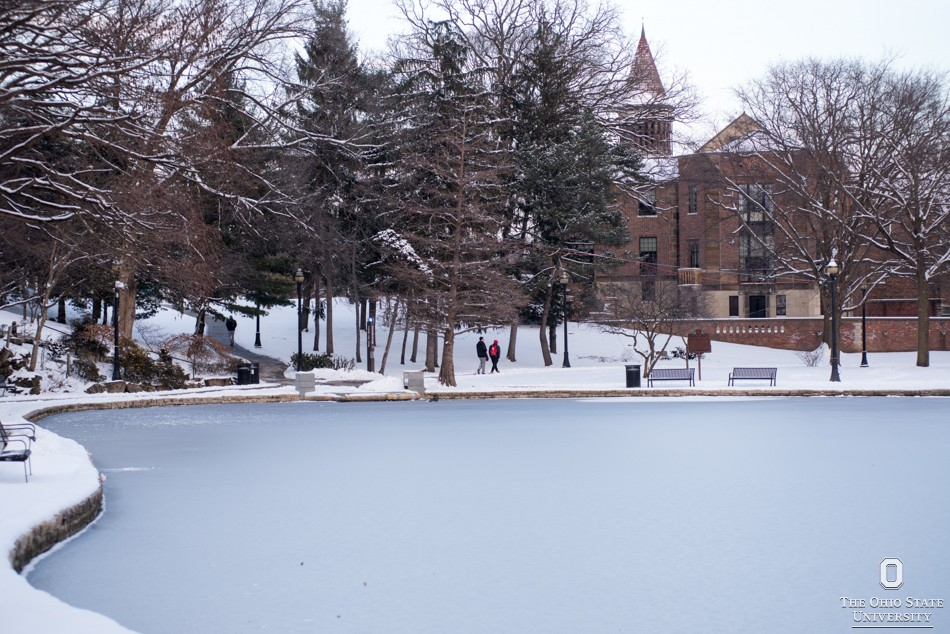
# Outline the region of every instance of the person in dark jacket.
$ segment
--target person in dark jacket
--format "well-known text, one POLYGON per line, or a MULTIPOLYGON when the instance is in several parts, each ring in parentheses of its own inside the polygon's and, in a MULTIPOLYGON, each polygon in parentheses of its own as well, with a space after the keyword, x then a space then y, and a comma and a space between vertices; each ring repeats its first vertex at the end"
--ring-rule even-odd
POLYGON ((497 365, 498 361, 500 357, 500 348, 498 340, 494 340, 493 344, 489 346, 488 353, 492 363, 492 367, 490 373, 500 372, 497 365))
POLYGON ((234 348, 235 336, 235 332, 237 325, 237 323, 233 316, 229 316, 225 323, 228 333, 230 346, 234 348))
POLYGON ((479 361, 479 366, 476 374, 485 374, 485 368, 488 355, 487 346, 484 341, 484 337, 480 337, 476 345, 476 350, 479 361))

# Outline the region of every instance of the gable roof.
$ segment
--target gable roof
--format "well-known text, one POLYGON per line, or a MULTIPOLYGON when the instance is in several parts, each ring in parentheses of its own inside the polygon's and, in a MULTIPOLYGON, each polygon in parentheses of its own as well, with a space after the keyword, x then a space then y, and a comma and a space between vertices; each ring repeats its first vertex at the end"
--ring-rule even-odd
POLYGON ((762 130, 761 125, 754 119, 743 112, 735 119, 697 150, 700 153, 724 151, 728 146, 735 145, 737 141, 741 141, 750 137, 756 133, 762 130))

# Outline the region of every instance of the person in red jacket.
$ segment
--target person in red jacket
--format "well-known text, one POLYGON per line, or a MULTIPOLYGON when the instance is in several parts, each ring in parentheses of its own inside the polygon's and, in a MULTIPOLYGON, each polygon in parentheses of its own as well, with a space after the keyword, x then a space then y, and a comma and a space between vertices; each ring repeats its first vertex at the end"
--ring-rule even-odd
POLYGON ((492 367, 490 373, 500 372, 497 365, 500 357, 500 348, 498 340, 494 340, 493 344, 489 346, 488 353, 490 359, 492 363, 492 367))

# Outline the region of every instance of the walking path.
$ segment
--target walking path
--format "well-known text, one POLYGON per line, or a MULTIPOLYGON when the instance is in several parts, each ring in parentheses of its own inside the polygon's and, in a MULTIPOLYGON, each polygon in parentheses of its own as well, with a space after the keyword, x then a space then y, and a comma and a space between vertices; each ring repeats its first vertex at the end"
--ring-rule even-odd
MULTIPOLYGON (((284 373, 287 367, 286 363, 282 361, 236 345, 233 348, 234 354, 251 362, 259 364, 260 377, 262 381, 284 385, 293 385, 295 380, 284 377, 284 373)), ((212 319, 206 322, 206 335, 213 337, 228 347, 229 338, 224 321, 212 319)))

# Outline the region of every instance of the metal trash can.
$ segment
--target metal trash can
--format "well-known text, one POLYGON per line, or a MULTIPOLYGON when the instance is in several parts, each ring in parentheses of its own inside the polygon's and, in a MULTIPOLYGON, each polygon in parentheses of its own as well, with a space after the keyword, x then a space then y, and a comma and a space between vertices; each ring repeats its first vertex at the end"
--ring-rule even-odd
POLYGON ((625 365, 626 371, 626 388, 637 388, 641 387, 641 365, 625 365))
POLYGON ((242 364, 237 367, 237 385, 249 385, 251 382, 251 364, 242 364))
POLYGON ((260 384, 260 364, 257 362, 253 362, 248 364, 250 368, 250 372, 249 381, 250 384, 260 384))

